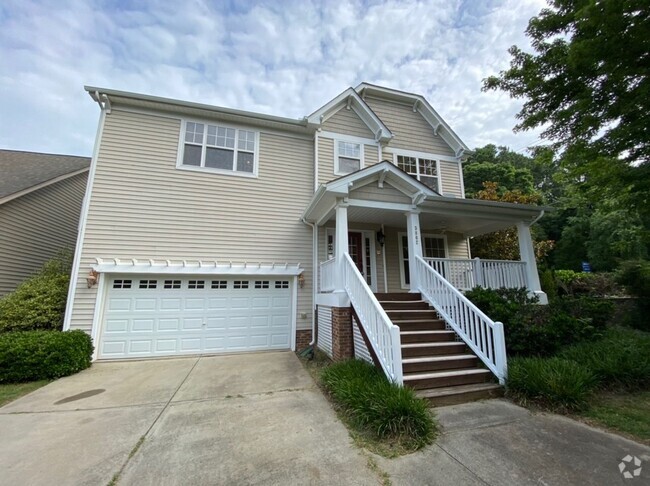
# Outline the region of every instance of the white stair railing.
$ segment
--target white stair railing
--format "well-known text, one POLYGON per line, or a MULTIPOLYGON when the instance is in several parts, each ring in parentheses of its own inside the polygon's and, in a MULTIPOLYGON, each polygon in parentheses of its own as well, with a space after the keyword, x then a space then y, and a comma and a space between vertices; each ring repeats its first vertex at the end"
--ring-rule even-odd
POLYGON ((382 368, 388 379, 397 384, 402 385, 403 381, 400 333, 399 327, 393 324, 348 253, 345 253, 343 262, 344 286, 365 333, 382 368))
POLYGON ((479 309, 448 281, 422 258, 416 255, 416 264, 418 288, 422 295, 436 310, 441 316, 483 362, 497 377, 502 385, 507 376, 507 363, 504 330, 502 323, 493 321, 479 309))
POLYGON ((320 264, 320 292, 331 292, 335 290, 336 276, 336 272, 337 268, 336 264, 336 260, 337 259, 333 258, 320 264))

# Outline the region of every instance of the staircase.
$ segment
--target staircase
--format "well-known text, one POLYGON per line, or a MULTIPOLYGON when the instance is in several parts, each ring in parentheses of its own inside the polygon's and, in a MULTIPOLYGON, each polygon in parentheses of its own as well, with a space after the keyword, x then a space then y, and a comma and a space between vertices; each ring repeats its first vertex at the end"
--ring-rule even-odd
POLYGON ((484 367, 479 359, 465 344, 462 340, 458 340, 455 332, 446 328, 445 322, 431 306, 417 293, 379 293, 375 295, 392 322, 400 328, 400 334, 404 385, 415 389, 420 397, 428 400, 434 406, 444 406, 503 395, 503 388, 495 382, 492 372, 484 367))

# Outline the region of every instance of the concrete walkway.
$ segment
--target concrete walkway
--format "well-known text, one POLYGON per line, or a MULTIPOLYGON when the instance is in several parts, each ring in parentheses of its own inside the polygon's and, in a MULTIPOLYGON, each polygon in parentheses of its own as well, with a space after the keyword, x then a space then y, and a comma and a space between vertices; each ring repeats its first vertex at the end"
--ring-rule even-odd
POLYGON ((346 430, 294 354, 285 352, 211 357, 94 364, 92 368, 76 375, 58 380, 0 409, 0 484, 21 485, 106 485, 119 472, 119 485, 234 484, 379 484, 379 478, 368 466, 368 458, 353 446, 346 430))
MULTIPOLYGON (((490 400, 435 409, 443 432, 434 445, 420 452, 392 460, 377 458, 378 465, 389 474, 393 485, 491 485, 495 486, 548 485, 599 485, 608 486, 619 485, 638 486, 650 484, 650 448, 612 434, 607 433, 561 416, 550 414, 534 414, 505 400, 490 400), (619 462, 628 454, 639 458, 642 462, 641 476, 625 479, 619 470, 619 462)), ((625 470, 636 469, 630 465, 625 470)))

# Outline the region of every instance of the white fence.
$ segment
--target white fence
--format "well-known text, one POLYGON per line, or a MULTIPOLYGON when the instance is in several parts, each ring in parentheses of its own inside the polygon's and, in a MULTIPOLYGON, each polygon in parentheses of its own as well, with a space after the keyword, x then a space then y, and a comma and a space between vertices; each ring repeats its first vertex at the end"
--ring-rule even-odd
POLYGON ((393 382, 402 385, 403 381, 400 335, 400 328, 393 324, 380 304, 350 256, 346 253, 343 267, 345 289, 368 339, 387 377, 393 382))
POLYGON ((462 259, 436 258, 423 258, 426 263, 458 289, 463 290, 468 290, 477 286, 494 289, 503 287, 512 288, 528 287, 526 275, 526 262, 506 260, 462 259))
POLYGON ((498 378, 501 384, 505 383, 507 372, 506 350, 503 324, 499 322, 494 322, 470 301, 451 283, 447 280, 424 259, 418 256, 416 260, 417 275, 411 280, 416 282, 422 295, 436 310, 462 339, 498 378))

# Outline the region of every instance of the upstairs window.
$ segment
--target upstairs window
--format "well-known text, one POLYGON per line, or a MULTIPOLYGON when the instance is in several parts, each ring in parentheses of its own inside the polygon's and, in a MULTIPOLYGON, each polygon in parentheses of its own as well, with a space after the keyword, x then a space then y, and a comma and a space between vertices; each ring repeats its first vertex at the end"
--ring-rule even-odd
POLYGON ((252 176, 257 174, 257 132, 237 128, 186 121, 180 165, 186 168, 201 168, 211 171, 252 176))
POLYGON ((335 174, 340 175, 345 175, 357 171, 363 167, 362 144, 358 143, 343 141, 338 141, 336 145, 337 150, 335 164, 335 174))
POLYGON ((414 177, 418 180, 432 189, 439 192, 439 186, 438 165, 436 160, 413 156, 397 155, 396 158, 396 164, 398 167, 414 177))

